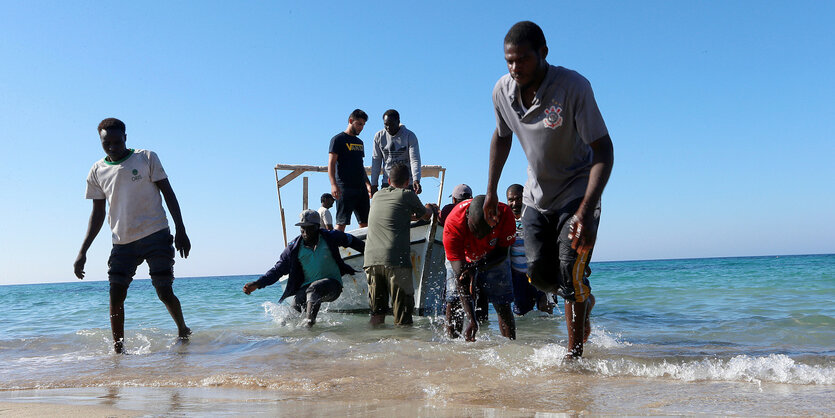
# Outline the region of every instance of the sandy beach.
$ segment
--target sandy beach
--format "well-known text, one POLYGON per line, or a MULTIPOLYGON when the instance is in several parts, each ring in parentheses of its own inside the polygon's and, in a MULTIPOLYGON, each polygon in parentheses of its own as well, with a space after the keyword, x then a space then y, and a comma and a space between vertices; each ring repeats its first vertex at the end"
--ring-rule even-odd
MULTIPOLYGON (((118 388, 79 388, 8 391, 0 392, 0 416, 29 417, 40 416, 89 417, 109 416, 122 417, 157 415, 211 416, 216 415, 249 416, 265 415, 280 416, 529 416, 540 414, 671 415, 784 416, 830 416, 833 410, 832 388, 828 386, 711 382, 682 382, 666 380, 631 378, 604 378, 573 373, 556 373, 554 380, 530 382, 535 388, 512 388, 480 382, 469 385, 425 390, 421 393, 405 394, 401 397, 385 391, 375 397, 366 382, 350 382, 355 379, 345 378, 342 390, 323 391, 323 397, 317 394, 263 389, 165 387, 155 388, 122 387, 118 388)), ((335 383, 310 381, 311 385, 329 386, 335 383)))

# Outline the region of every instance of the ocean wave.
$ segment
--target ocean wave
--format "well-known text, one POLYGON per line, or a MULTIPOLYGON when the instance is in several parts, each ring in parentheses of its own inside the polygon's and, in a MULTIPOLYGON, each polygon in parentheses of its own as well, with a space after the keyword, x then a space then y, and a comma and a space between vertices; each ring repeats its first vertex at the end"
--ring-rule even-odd
MULTIPOLYGON (((777 383, 811 385, 828 385, 835 384, 835 367, 827 365, 811 365, 799 363, 782 353, 759 357, 746 355, 738 355, 728 359, 712 358, 684 361, 672 361, 664 360, 660 362, 624 358, 612 359, 603 359, 585 358, 575 363, 577 368, 603 376, 618 377, 668 378, 689 382, 696 381, 722 381, 760 383, 777 383)), ((571 364, 563 358, 568 352, 563 346, 548 345, 535 351, 529 360, 538 368, 564 367, 571 364)))

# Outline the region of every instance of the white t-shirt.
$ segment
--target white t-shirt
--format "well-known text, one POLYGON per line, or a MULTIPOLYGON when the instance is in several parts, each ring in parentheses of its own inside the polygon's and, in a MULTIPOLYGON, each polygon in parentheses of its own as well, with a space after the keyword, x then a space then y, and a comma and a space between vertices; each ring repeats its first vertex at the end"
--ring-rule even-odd
POLYGON ((331 214, 328 208, 322 206, 318 210, 319 215, 320 219, 321 228, 328 229, 328 225, 333 226, 333 222, 331 214))
POLYGON ((148 150, 131 150, 131 154, 123 160, 113 163, 102 159, 93 165, 87 178, 86 199, 106 199, 109 205, 108 220, 111 227, 113 244, 127 244, 169 227, 163 206, 160 191, 155 182, 166 179, 167 176, 156 154, 148 150))

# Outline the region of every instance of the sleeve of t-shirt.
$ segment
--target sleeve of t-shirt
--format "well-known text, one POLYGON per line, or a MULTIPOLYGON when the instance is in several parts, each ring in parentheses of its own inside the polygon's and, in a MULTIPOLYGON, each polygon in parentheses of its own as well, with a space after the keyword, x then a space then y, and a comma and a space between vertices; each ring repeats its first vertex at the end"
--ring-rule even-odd
POLYGON ((150 176, 151 182, 156 182, 167 178, 167 175, 163 168, 161 163, 156 153, 150 150, 149 155, 150 176))
POLYGON ((333 153, 339 155, 343 154, 344 144, 337 140, 340 136, 341 135, 336 135, 331 139, 329 147, 329 153, 333 153))
POLYGON ((493 102, 496 120, 496 128, 497 132, 500 137, 507 137, 512 135, 512 131, 506 122, 501 112, 501 104, 503 100, 507 100, 503 96, 503 91, 501 86, 502 80, 500 79, 496 84, 493 91, 493 102))
POLYGON ((578 74, 579 80, 576 84, 576 99, 574 116, 577 129, 584 143, 589 144, 602 137, 609 134, 600 111, 597 105, 592 88, 588 80, 578 74))
POLYGON ((381 143, 382 139, 381 132, 385 132, 380 130, 375 136, 372 143, 372 159, 370 179, 369 179, 372 186, 378 186, 379 182, 379 177, 381 172, 382 166, 382 157, 381 143))
POLYGON ((460 261, 465 260, 465 256, 463 236, 460 229, 460 226, 453 223, 447 223, 444 228, 443 237, 443 241, 446 258, 451 261, 460 261))
POLYGON ((88 174, 86 182, 87 183, 85 195, 85 199, 105 199, 106 196, 97 179, 96 172, 96 166, 95 163, 88 174))
POLYGON ((497 246, 504 247, 508 247, 512 245, 515 240, 516 234, 516 227, 515 218, 512 211, 509 206, 502 206, 502 213, 500 222, 498 228, 498 239, 497 246))
POLYGON ((409 142, 409 153, 411 165, 412 175, 413 181, 420 182, 422 173, 421 172, 421 163, 419 146, 418 141, 415 134, 410 131, 411 134, 409 142))
POLYGON ((413 191, 407 190, 405 194, 406 198, 406 202, 409 208, 409 210, 419 218, 425 216, 426 210, 424 206, 418 197, 413 191))

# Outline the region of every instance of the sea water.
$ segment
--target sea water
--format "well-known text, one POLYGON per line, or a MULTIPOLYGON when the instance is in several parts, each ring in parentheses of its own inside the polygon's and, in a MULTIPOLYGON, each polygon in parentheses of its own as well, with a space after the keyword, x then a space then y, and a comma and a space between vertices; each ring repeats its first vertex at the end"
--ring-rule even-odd
MULTIPOLYGON (((277 413, 297 410, 316 415, 344 411, 386 415, 483 414, 485 410, 513 415, 541 412, 816 415, 835 415, 835 255, 811 255, 592 263, 591 283, 597 302, 592 313, 592 333, 582 361, 565 361, 566 329, 561 307, 552 315, 535 311, 516 319, 518 340, 510 341, 500 336, 494 311, 474 343, 448 339, 440 317, 416 317, 413 327, 393 326, 369 327, 367 315, 329 312, 325 303, 314 328, 298 327, 299 315, 277 300, 283 291, 281 282, 245 296, 241 287, 258 276, 177 278, 174 287, 193 335, 189 343, 178 342, 175 325, 148 280, 134 280, 125 303, 127 356, 113 354, 109 322, 107 281, 0 286, 0 400, 79 397, 90 400, 119 398, 141 404, 146 411, 204 414, 277 413), (222 390, 211 396, 201 389, 222 390)), ((365 286, 346 279, 346 286, 365 286)))

